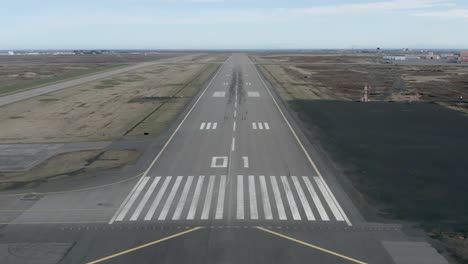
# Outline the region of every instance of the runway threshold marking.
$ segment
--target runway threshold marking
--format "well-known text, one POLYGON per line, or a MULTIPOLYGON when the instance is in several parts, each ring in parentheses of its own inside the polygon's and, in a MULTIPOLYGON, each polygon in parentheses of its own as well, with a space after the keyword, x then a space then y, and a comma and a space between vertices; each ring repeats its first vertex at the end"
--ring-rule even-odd
POLYGON ((260 230, 274 235, 283 238, 303 245, 320 251, 349 261, 354 263, 363 264, 367 264, 367 262, 361 261, 356 259, 324 248, 293 238, 273 231, 259 226, 255 227, 260 230))
POLYGON ((203 97, 206 92, 218 75, 221 70, 222 70, 226 63, 231 57, 230 57, 224 61, 215 74, 194 103, 184 117, 163 146, 158 153, 149 166, 145 171, 140 179, 124 200, 120 206, 109 221, 108 224, 112 224, 117 216, 123 208, 133 194, 137 187, 143 179, 149 172, 170 143, 185 121, 190 115, 195 107, 196 107, 198 103, 203 97))
POLYGON ((196 227, 191 229, 178 233, 172 235, 161 239, 144 244, 139 246, 122 251, 121 252, 110 255, 87 263, 88 264, 93 264, 100 263, 113 258, 133 252, 162 242, 190 233, 203 228, 204 227, 196 227))
MULTIPOLYGON (((299 138, 277 102, 270 90, 267 86, 264 80, 255 66, 253 66, 265 89, 270 96, 274 104, 280 113, 297 142, 300 146, 309 162, 316 172, 321 179, 324 186, 324 189, 328 192, 330 196, 332 201, 336 206, 343 218, 349 226, 353 226, 351 222, 342 208, 334 195, 331 191, 328 185, 325 181, 322 175, 314 161, 312 159, 299 138)), ((253 62, 249 59, 251 65, 254 65, 253 62)))

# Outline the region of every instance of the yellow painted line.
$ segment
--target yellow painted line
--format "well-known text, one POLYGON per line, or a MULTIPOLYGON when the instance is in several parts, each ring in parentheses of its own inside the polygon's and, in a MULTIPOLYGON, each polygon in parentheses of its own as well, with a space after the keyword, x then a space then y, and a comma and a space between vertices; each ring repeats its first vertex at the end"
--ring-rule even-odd
POLYGON ((107 256, 97 260, 86 263, 89 264, 93 264, 100 263, 107 260, 138 250, 152 245, 166 241, 176 237, 181 236, 186 234, 200 229, 204 227, 196 227, 191 229, 190 229, 161 239, 144 244, 115 254, 107 256))
POLYGON ((344 259, 348 260, 354 263, 362 264, 366 264, 368 263, 349 257, 344 255, 324 248, 305 242, 288 236, 281 234, 265 228, 257 226, 256 228, 265 232, 271 233, 272 234, 283 238, 303 245, 324 252, 338 257, 344 259))

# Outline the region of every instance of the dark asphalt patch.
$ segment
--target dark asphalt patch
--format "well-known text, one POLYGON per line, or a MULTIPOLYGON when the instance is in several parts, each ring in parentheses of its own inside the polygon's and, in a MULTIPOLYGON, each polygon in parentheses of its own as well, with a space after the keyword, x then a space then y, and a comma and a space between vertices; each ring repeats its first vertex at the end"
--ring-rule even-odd
POLYGON ((465 190, 468 185, 467 169, 468 153, 468 116, 433 104, 412 104, 375 102, 366 104, 354 102, 316 101, 298 100, 290 102, 291 107, 296 111, 308 130, 307 135, 311 142, 317 141, 317 135, 320 143, 342 169, 358 191, 362 193, 369 203, 379 208, 379 214, 385 217, 419 222, 431 227, 441 227, 446 226, 464 229, 468 228, 468 197, 465 190))

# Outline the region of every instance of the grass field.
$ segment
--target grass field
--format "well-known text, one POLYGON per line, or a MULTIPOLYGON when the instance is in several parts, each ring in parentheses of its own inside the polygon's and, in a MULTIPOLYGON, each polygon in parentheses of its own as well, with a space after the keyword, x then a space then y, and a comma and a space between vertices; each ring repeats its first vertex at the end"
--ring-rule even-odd
POLYGON ((150 55, 138 54, 118 54, 92 55, 56 56, 48 55, 26 56, 0 56, 0 95, 3 95, 25 90, 83 76, 101 71, 109 70, 118 67, 124 67, 134 63, 154 60, 176 56, 181 54, 174 54, 168 53, 166 54, 154 54, 150 55))

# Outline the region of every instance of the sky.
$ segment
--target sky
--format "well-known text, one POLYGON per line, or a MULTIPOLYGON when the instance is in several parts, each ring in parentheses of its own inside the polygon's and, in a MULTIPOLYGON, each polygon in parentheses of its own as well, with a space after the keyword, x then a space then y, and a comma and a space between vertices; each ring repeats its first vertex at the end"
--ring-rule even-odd
POLYGON ((0 50, 17 49, 315 49, 392 48, 428 49, 433 48, 459 49, 468 48, 468 0, 295 0, 82 0, 78 1, 64 0, 0 0, 0 50))

